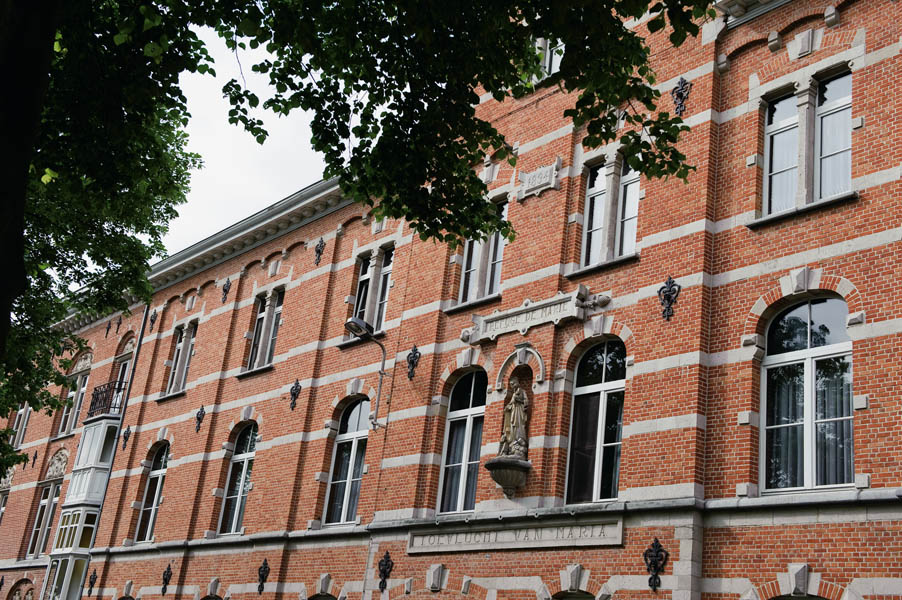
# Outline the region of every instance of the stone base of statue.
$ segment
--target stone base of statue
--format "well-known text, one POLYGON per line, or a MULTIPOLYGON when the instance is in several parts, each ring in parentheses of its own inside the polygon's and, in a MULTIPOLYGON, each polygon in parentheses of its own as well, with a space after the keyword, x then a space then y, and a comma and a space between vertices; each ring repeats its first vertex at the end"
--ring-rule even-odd
POLYGON ((513 456, 498 456, 487 461, 485 467, 490 473, 493 480, 502 487, 505 495, 508 499, 512 498, 517 488, 522 487, 525 483, 528 472, 532 469, 532 465, 530 461, 521 459, 513 456))

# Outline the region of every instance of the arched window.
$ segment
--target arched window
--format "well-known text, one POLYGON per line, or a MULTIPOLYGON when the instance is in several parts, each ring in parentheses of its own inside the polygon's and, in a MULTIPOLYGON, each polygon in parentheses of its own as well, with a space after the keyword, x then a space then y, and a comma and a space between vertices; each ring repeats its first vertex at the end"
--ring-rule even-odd
POLYGON ((135 542, 151 541, 153 537, 153 532, 162 495, 168 461, 169 443, 161 445, 156 451, 153 456, 145 490, 135 538, 135 542))
POLYGON ((767 332, 767 352, 762 364, 762 407, 765 423, 761 439, 761 476, 765 490, 805 488, 847 484, 853 482, 852 387, 852 371, 851 342, 846 332, 847 305, 836 297, 808 301, 785 310, 772 321, 767 332))
POLYGON ((241 529, 246 505, 247 495, 249 491, 254 460, 258 429, 255 422, 243 428, 237 437, 233 454, 230 463, 230 468, 224 495, 223 508, 219 528, 219 533, 239 533, 241 529))
POLYGON ((452 389, 447 418, 445 446, 441 475, 441 491, 440 512, 466 511, 473 510, 475 506, 476 487, 481 450, 483 422, 488 381, 486 373, 480 370, 468 373, 459 379, 452 389))
POLYGON ((326 499, 326 523, 340 523, 354 521, 356 517, 366 449, 370 403, 368 399, 360 399, 348 406, 342 414, 338 434, 336 438, 329 484, 326 499))
POLYGON ((613 339, 590 348, 583 356, 577 366, 570 431, 570 443, 567 491, 567 503, 589 502, 616 498, 618 490, 622 419, 626 365, 626 350, 621 340, 613 339))

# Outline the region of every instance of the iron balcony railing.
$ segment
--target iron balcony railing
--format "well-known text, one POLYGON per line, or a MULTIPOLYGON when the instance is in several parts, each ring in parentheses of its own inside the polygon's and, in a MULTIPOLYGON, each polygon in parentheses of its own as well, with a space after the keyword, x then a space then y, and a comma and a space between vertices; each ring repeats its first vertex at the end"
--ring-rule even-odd
POLYGON ((95 387, 92 393, 91 403, 87 414, 87 418, 107 414, 115 415, 119 413, 122 407, 124 392, 126 385, 126 381, 112 381, 95 387))

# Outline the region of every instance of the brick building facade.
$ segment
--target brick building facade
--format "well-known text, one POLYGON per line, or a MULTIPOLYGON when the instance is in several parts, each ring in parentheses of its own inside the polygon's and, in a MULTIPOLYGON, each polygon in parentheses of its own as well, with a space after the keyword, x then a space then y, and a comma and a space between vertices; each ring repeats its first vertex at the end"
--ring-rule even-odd
POLYGON ((626 169, 615 145, 587 152, 562 112, 574 99, 552 86, 514 102, 483 98, 477 110, 516 144, 517 167, 486 159, 482 176, 519 235, 510 244, 496 238, 454 249, 418 239, 403 221, 376 221, 342 198, 333 182, 317 183, 154 266, 152 304, 90 322, 74 317, 66 326, 90 342, 71 373, 73 410, 50 416, 22 409, 9 417, 21 448, 31 459, 0 481, 0 595, 11 600, 93 597, 115 600, 295 598, 382 599, 436 596, 493 600, 569 598, 763 600, 789 595, 851 600, 902 598, 902 428, 902 368, 895 348, 902 342, 902 322, 893 309, 902 266, 902 100, 888 89, 902 63, 902 4, 892 1, 723 0, 720 17, 677 51, 653 36, 653 65, 662 89, 691 126, 680 145, 696 169, 687 182, 648 180, 626 169), (344 327, 354 317, 374 327, 373 339, 358 339, 344 327))

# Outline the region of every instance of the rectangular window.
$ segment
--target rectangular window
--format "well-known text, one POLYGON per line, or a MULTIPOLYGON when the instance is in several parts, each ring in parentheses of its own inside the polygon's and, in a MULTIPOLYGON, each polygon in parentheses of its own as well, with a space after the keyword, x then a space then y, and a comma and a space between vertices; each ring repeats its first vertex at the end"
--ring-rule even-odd
POLYGON ((359 273, 355 299, 354 317, 366 321, 366 312, 368 301, 368 295, 370 283, 370 262, 369 258, 365 258, 359 261, 359 273))
POLYGON ((765 194, 766 202, 765 213, 772 214, 790 209, 795 206, 798 177, 798 141, 799 119, 796 96, 790 95, 768 103, 765 131, 765 194))
MULTIPOLYGON (((467 240, 464 246, 463 265, 459 298, 460 303, 468 302, 499 293, 503 262, 503 256, 506 240, 500 233, 495 232, 486 240, 467 240)), ((497 204, 502 219, 507 219, 507 204, 497 204)))
POLYGON ((12 427, 13 432, 11 438, 14 449, 18 449, 24 441, 31 410, 29 404, 21 404, 17 410, 12 427))
POLYGON ((58 435, 64 435, 70 433, 76 425, 86 391, 89 373, 85 373, 74 376, 69 390, 68 390, 66 403, 62 410, 58 431, 58 435))
POLYGON ((0 495, 0 524, 2 524, 3 518, 5 512, 9 494, 5 493, 0 495))
POLYGON ((599 263, 606 259, 606 253, 603 247, 603 232, 605 224, 606 180, 603 173, 603 165, 590 168, 585 210, 585 238, 583 254, 583 265, 586 266, 599 263))
POLYGON ((190 364, 194 349, 197 326, 196 322, 191 324, 177 328, 174 335, 177 336, 170 367, 170 374, 166 389, 166 394, 172 394, 184 390, 186 385, 190 364))
POLYGON ((639 198, 639 173, 629 167, 624 160, 620 181, 619 198, 620 202, 617 233, 618 240, 616 256, 626 256, 634 253, 636 249, 637 221, 639 198))
POLYGON ((27 552, 27 557, 35 557, 39 556, 46 551, 46 547, 49 530, 52 524, 55 511, 59 500, 60 490, 60 485, 58 482, 42 487, 40 491, 40 499, 37 512, 33 526, 27 552))
POLYGON ((383 328, 391 282, 391 273, 393 261, 393 249, 388 249, 384 252, 383 256, 379 278, 378 299, 373 327, 376 332, 383 328))
POLYGON ((583 209, 583 239, 581 265, 585 267, 600 264, 613 259, 637 253, 637 234, 638 210, 641 193, 639 172, 629 167, 625 158, 619 156, 613 164, 591 166, 588 170, 588 181, 583 209))
POLYGON ((815 199, 824 199, 851 191, 851 133, 852 129, 851 114, 851 74, 847 74, 822 82, 818 86, 815 135, 815 199))
POLYGON ((392 284, 391 273, 393 265, 394 253, 393 247, 375 249, 357 260, 358 274, 355 288, 354 305, 352 316, 362 320, 372 325, 374 331, 378 332, 384 328, 387 305, 392 284))
POLYGON ((247 369, 259 368, 271 364, 274 357, 275 348, 282 315, 282 308, 284 300, 284 290, 279 289, 258 297, 255 304, 256 313, 250 351, 247 365, 247 369))
POLYGON ((546 78, 559 72, 564 53, 565 47, 563 42, 557 40, 539 39, 537 43, 537 48, 541 58, 542 70, 546 78))

